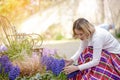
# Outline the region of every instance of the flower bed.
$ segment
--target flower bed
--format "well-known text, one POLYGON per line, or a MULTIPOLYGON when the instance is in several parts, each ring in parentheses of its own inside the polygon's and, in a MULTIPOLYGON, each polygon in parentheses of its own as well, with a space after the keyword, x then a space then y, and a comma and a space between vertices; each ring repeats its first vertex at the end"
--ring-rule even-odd
POLYGON ((72 77, 77 73, 77 71, 68 75, 67 75, 63 72, 62 71, 65 65, 65 61, 64 61, 63 57, 61 57, 57 54, 57 50, 55 49, 51 49, 43 48, 31 50, 31 45, 21 42, 13 42, 12 41, 11 46, 0 45, 0 55, 0 80, 67 80, 67 78, 72 77))
POLYGON ((27 52, 27 51, 24 49, 29 49, 24 47, 23 51, 22 49, 21 51, 22 48, 19 48, 24 46, 18 46, 17 50, 15 46, 17 46, 15 43, 15 45, 11 47, 12 46, 8 47, 10 46, 7 47, 3 45, 0 46, 0 51, 1 55, 0 60, 0 72, 1 70, 0 75, 0 80, 36 80, 34 79, 39 80, 66 80, 67 78, 67 77, 62 71, 62 70, 65 65, 65 64, 64 60, 57 55, 57 51, 55 49, 51 49, 43 48, 42 50, 42 54, 41 56, 40 52, 35 52, 31 51, 31 50, 27 52), (22 52, 18 53, 18 50, 22 52), (9 52, 12 51, 13 53, 9 52), (19 56, 16 55, 21 55, 19 56), (12 49, 14 50, 11 50, 12 49))

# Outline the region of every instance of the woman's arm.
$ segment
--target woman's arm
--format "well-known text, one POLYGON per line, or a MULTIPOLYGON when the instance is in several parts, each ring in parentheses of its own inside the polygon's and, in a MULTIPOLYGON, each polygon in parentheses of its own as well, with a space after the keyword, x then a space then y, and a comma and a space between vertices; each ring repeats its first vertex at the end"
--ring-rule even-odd
POLYGON ((95 66, 99 64, 101 56, 102 49, 98 48, 92 48, 96 50, 93 51, 93 57, 92 61, 86 63, 78 66, 79 70, 82 70, 90 68, 95 66))
POLYGON ((93 41, 93 57, 92 61, 90 61, 84 64, 78 66, 79 69, 82 70, 90 68, 95 66, 99 64, 101 56, 101 55, 103 44, 104 39, 100 38, 101 37, 96 37, 93 41))
POLYGON ((87 63, 76 66, 73 65, 65 67, 63 71, 67 74, 69 74, 75 71, 79 70, 83 71, 81 70, 87 69, 94 66, 98 65, 100 60, 101 54, 101 49, 97 49, 92 53, 96 53, 97 54, 93 54, 93 60, 87 63))

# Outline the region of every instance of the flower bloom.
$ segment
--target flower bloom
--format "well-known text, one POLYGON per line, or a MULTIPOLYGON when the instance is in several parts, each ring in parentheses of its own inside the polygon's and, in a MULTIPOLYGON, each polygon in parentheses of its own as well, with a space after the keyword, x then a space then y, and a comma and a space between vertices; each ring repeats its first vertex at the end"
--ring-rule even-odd
POLYGON ((9 73, 9 79, 11 80, 15 80, 17 76, 18 77, 20 73, 20 71, 19 67, 15 66, 14 65, 11 69, 11 71, 9 73))
POLYGON ((43 56, 47 56, 56 54, 58 52, 56 51, 58 50, 54 49, 43 48, 43 53, 42 51, 43 56))
POLYGON ((4 45, 0 45, 0 52, 3 52, 7 50, 7 47, 4 45))
POLYGON ((9 75, 7 76, 9 79, 10 80, 15 80, 15 78, 19 76, 20 72, 20 71, 19 67, 15 66, 13 66, 8 57, 9 56, 3 55, 4 56, 0 57, 0 74, 4 74, 7 75, 5 74, 9 75))
POLYGON ((42 56, 41 59, 41 63, 46 66, 47 70, 50 70, 54 73, 52 74, 59 75, 65 65, 65 61, 62 59, 57 59, 53 57, 49 56, 42 56))

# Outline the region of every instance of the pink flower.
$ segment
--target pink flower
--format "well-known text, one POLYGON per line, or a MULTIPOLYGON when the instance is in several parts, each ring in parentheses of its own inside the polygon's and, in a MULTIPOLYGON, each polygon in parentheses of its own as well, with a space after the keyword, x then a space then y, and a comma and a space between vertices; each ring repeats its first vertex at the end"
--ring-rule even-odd
POLYGON ((42 52, 44 56, 46 56, 53 55, 57 53, 57 51, 58 50, 54 49, 43 48, 43 52, 42 52))
POLYGON ((0 52, 2 52, 7 51, 7 47, 4 45, 0 45, 0 52))

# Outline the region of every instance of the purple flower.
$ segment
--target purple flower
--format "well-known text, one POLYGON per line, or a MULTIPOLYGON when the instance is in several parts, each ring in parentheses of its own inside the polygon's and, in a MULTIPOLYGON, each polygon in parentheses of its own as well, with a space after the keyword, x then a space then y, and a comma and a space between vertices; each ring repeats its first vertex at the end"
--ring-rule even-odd
POLYGON ((46 66, 47 70, 50 70, 54 73, 52 74, 59 75, 65 65, 65 61, 62 59, 57 59, 53 57, 49 56, 51 57, 47 56, 42 56, 41 59, 42 64, 46 66))
POLYGON ((43 56, 47 56, 56 54, 58 52, 56 51, 58 50, 54 49, 43 48, 43 53, 42 51, 43 56))
POLYGON ((4 67, 3 65, 4 73, 9 73, 9 72, 13 66, 11 62, 10 61, 6 63, 5 63, 4 67))
POLYGON ((7 51, 7 47, 4 45, 0 45, 0 52, 7 51))
POLYGON ((0 60, 0 66, 1 64, 0 69, 0 73, 4 70, 5 73, 8 73, 9 72, 11 67, 12 67, 12 64, 9 60, 8 56, 5 55, 1 57, 0 60))
POLYGON ((9 61, 9 60, 8 56, 4 55, 1 57, 0 58, 0 64, 1 62, 5 63, 9 61))
POLYGON ((42 55, 41 60, 42 63, 45 67, 46 65, 47 70, 51 70, 51 69, 54 59, 53 57, 43 56, 42 55))
POLYGON ((20 68, 16 66, 15 66, 13 67, 12 67, 11 71, 9 73, 9 78, 10 80, 14 80, 19 76, 20 72, 20 68))
POLYGON ((15 66, 12 65, 12 61, 11 63, 8 57, 8 56, 4 55, 5 56, 0 57, 0 75, 1 73, 6 75, 7 74, 10 80, 15 80, 15 78, 19 75, 20 71, 19 67, 15 66))
POLYGON ((52 70, 52 71, 55 75, 59 75, 65 65, 65 63, 63 59, 60 60, 56 59, 55 58, 54 63, 51 70, 52 70))

